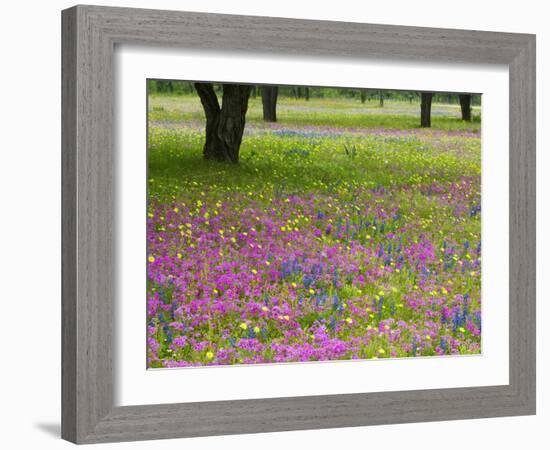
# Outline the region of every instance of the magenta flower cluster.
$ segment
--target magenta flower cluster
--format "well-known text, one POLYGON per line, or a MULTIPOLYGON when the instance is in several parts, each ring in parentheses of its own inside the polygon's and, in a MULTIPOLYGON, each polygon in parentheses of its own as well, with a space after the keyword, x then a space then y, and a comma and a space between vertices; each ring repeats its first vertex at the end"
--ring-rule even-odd
POLYGON ((479 176, 465 176, 456 180, 397 187, 390 192, 385 188, 370 189, 360 185, 342 185, 332 191, 279 192, 271 190, 222 189, 204 186, 190 186, 185 196, 166 201, 150 198, 148 208, 148 362, 150 367, 242 364, 467 354, 480 353, 481 317, 480 290, 481 248, 479 229, 479 176), (422 212, 417 206, 419 196, 429 199, 430 208, 422 212))

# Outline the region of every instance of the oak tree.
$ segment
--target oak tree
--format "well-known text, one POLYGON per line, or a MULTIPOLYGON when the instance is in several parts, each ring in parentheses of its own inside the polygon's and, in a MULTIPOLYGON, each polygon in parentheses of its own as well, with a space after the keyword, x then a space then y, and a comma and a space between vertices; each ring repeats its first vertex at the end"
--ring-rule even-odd
POLYGON ((194 86, 200 98, 206 117, 206 137, 203 152, 203 158, 226 162, 237 163, 239 159, 239 152, 245 125, 245 119, 251 87, 250 85, 228 84, 222 84, 222 102, 221 107, 216 93, 212 83, 202 83, 196 82, 194 86))

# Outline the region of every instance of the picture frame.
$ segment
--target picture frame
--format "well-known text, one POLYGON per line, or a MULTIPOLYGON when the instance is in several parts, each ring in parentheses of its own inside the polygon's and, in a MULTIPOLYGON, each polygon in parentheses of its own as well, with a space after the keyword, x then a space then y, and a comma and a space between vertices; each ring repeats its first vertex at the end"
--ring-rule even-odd
POLYGON ((62 437, 76 444, 359 426, 534 414, 536 409, 535 348, 535 137, 535 35, 521 34, 227 15, 78 5, 62 11, 62 437), (128 406, 114 406, 113 373, 114 306, 116 267, 114 256, 114 173, 113 54, 118 44, 140 44, 201 50, 256 52, 277 55, 309 55, 330 58, 380 58, 402 60, 507 65, 509 69, 509 191, 510 269, 509 292, 509 381, 508 385, 424 390, 128 406))

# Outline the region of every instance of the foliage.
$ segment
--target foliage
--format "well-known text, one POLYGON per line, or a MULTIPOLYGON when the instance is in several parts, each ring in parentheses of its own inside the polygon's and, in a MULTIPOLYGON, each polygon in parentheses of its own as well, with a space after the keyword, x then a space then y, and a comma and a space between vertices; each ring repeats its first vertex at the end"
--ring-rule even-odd
MULTIPOLYGON (((300 86, 279 86, 279 94, 281 97, 296 98, 323 98, 327 99, 336 98, 354 99, 361 100, 361 95, 368 101, 377 101, 380 97, 392 101, 402 101, 419 103, 419 92, 413 91, 377 90, 373 89, 355 88, 306 87, 300 86)), ((170 96, 192 94, 194 90, 192 82, 168 80, 160 80, 150 79, 148 82, 148 91, 150 95, 166 95, 170 96)), ((458 94, 446 93, 436 93, 433 99, 437 102, 451 104, 459 104, 458 94)), ((481 105, 481 96, 475 93, 472 97, 472 105, 481 105)), ((253 90, 253 97, 260 94, 261 84, 253 90)))

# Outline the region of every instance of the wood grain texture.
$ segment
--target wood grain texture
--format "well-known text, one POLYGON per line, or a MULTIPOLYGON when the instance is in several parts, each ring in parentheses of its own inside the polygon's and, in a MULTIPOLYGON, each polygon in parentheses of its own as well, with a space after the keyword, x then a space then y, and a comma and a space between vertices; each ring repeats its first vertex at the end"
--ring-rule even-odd
POLYGON ((533 38, 519 53, 509 65, 510 79, 510 150, 509 159, 510 181, 509 188, 510 274, 509 283, 510 301, 510 383, 517 391, 517 395, 525 402, 525 406, 535 411, 536 377, 536 291, 536 118, 535 41, 533 38))
POLYGON ((76 396, 76 362, 77 358, 76 341, 76 310, 77 306, 76 281, 76 204, 76 99, 76 63, 77 59, 76 46, 76 10, 72 9, 62 15, 62 34, 64 38, 62 44, 62 195, 62 406, 62 436, 72 441, 76 440, 76 424, 75 420, 77 407, 76 396))
POLYGON ((86 6, 77 6, 62 12, 62 80, 63 84, 62 191, 63 216, 62 345, 63 362, 62 417, 62 437, 73 442, 87 443, 261 432, 531 414, 535 413, 535 39, 533 35, 348 23, 86 6), (217 50, 274 54, 307 58, 313 56, 354 59, 375 58, 454 63, 507 64, 510 71, 510 384, 504 386, 379 393, 371 393, 160 405, 114 407, 112 358, 115 267, 114 254, 114 196, 113 163, 115 159, 113 115, 113 55, 115 43, 178 47, 202 51, 217 50))

